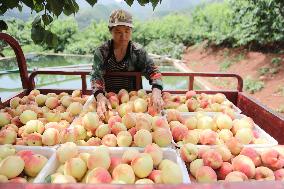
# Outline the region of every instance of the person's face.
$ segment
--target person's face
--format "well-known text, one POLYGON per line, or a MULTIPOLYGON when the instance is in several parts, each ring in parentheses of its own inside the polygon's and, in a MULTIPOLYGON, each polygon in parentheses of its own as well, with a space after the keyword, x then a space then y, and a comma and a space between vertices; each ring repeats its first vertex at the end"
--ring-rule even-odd
POLYGON ((127 46, 130 40, 131 40, 132 34, 132 29, 130 27, 124 26, 116 26, 114 27, 113 27, 111 31, 112 37, 115 43, 121 45, 127 46))

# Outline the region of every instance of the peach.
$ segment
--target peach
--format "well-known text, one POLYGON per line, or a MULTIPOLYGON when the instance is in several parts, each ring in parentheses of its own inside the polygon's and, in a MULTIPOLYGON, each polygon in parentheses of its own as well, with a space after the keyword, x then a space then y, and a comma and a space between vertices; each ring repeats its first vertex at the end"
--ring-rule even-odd
POLYGON ((177 109, 178 111, 183 112, 189 112, 188 108, 186 104, 182 104, 178 106, 177 109))
POLYGON ((1 145, 6 144, 14 144, 16 142, 17 134, 14 130, 10 129, 4 129, 0 131, 0 143, 1 145))
POLYGON ((88 132, 89 131, 95 131, 99 126, 99 115, 98 117, 97 113, 93 112, 89 112, 83 117, 82 124, 88 132))
POLYGON ((44 118, 49 122, 59 122, 61 119, 61 113, 59 112, 46 112, 48 113, 44 113, 44 118))
POLYGON ((152 137, 151 133, 148 130, 142 129, 138 131, 137 131, 135 135, 134 136, 134 143, 139 147, 143 147, 147 146, 147 145, 152 143, 152 137))
POLYGON ((150 154, 153 160, 153 164, 154 166, 158 166, 161 161, 162 161, 163 156, 163 152, 162 150, 157 144, 153 143, 151 144, 149 144, 145 147, 144 152, 145 153, 146 153, 150 154))
POLYGON ((90 154, 89 158, 88 159, 87 166, 90 170, 98 167, 102 167, 106 169, 108 169, 110 166, 111 162, 110 155, 106 147, 98 147, 97 149, 93 150, 90 154))
POLYGON ((244 147, 240 153, 240 155, 244 155, 250 158, 251 158, 254 163, 256 167, 260 166, 262 162, 261 159, 260 154, 254 149, 250 147, 244 147))
POLYGON ((147 116, 143 114, 138 114, 136 117, 136 128, 138 132, 140 130, 143 129, 150 131, 151 131, 152 127, 152 123, 151 120, 149 120, 147 116))
POLYGON ((139 151, 135 149, 129 148, 131 149, 128 149, 123 153, 122 158, 122 162, 125 163, 130 164, 132 160, 133 159, 137 156, 139 155, 139 151))
POLYGON ((71 142, 67 142, 67 143, 60 145, 56 152, 57 158, 58 159, 60 163, 64 163, 70 159, 77 156, 78 154, 78 149, 75 143, 71 142))
POLYGON ((65 96, 61 98, 61 104, 66 108, 70 107, 69 106, 73 101, 72 97, 68 96, 65 96))
POLYGON ((163 128, 168 129, 169 127, 169 125, 167 121, 164 117, 158 116, 154 116, 152 120, 152 126, 153 130, 155 130, 159 128, 163 128))
POLYGON ((228 129, 223 129, 219 131, 218 134, 219 138, 226 143, 227 141, 233 137, 233 133, 228 129))
POLYGON ((220 168, 223 162, 221 154, 220 155, 217 151, 213 150, 208 150, 210 151, 206 151, 202 156, 203 161, 205 166, 209 166, 213 168, 213 169, 217 169, 220 168))
POLYGON ((275 180, 275 178, 274 174, 272 170, 266 167, 262 166, 258 167, 257 167, 255 171, 255 179, 258 180, 275 180))
POLYGON ((117 96, 116 95, 114 96, 110 96, 108 99, 110 103, 112 108, 114 109, 118 107, 119 105, 119 100, 117 96))
POLYGON ((119 180, 125 182, 127 184, 133 184, 135 181, 135 175, 133 170, 131 166, 127 164, 120 164, 116 166, 113 170, 112 174, 112 178, 115 180, 119 180))
POLYGON ((232 121, 231 117, 227 116, 229 115, 223 114, 219 114, 221 115, 218 115, 216 119, 216 123, 218 127, 220 130, 223 129, 229 129, 229 130, 231 129, 233 125, 233 121, 232 121))
POLYGON ((132 138, 133 138, 137 131, 138 130, 134 127, 133 127, 127 131, 131 134, 132 138))
POLYGON ((188 118, 185 120, 185 126, 190 130, 196 129, 197 127, 197 121, 198 121, 196 117, 193 116, 188 118))
POLYGON ((71 184, 76 183, 75 177, 74 179, 73 177, 69 175, 65 175, 57 174, 54 178, 52 182, 52 183, 57 184, 71 184))
POLYGON ((198 154, 198 150, 196 146, 192 144, 188 143, 188 144, 183 145, 180 150, 180 153, 182 158, 185 162, 189 162, 189 163, 193 161, 197 158, 198 154))
POLYGON ((87 184, 99 184, 110 183, 112 180, 111 176, 107 170, 108 169, 106 169, 102 167, 98 167, 94 169, 87 174, 86 181, 87 184))
POLYGON ((164 105, 164 109, 174 109, 178 111, 179 112, 177 109, 179 107, 180 103, 178 102, 169 101, 165 101, 164 105))
POLYGON ((108 170, 111 174, 112 173, 115 167, 120 164, 123 163, 122 160, 122 158, 118 157, 111 157, 111 162, 110 166, 108 170))
POLYGON ((199 168, 196 171, 196 178, 197 182, 203 183, 216 182, 217 180, 217 176, 215 171, 210 167, 206 166, 203 166, 199 168))
POLYGON ((189 169, 191 174, 195 177, 196 177, 196 172, 200 167, 204 166, 203 159, 197 159, 193 160, 190 164, 189 169))
POLYGON ((111 147, 116 147, 117 145, 117 137, 113 134, 109 134, 105 135, 102 139, 102 141, 101 141, 103 145, 111 147))
POLYGON ((5 126, 1 128, 1 130, 8 129, 13 130, 17 133, 19 129, 18 126, 17 126, 13 124, 9 124, 5 125, 5 126))
POLYGON ((42 134, 44 130, 44 126, 42 122, 38 120, 31 120, 27 122, 24 130, 24 133, 30 134, 31 133, 38 132, 36 133, 42 134))
POLYGON ((231 172, 233 171, 233 167, 232 164, 231 164, 228 162, 223 162, 220 168, 216 171, 217 173, 217 175, 218 179, 225 180, 226 176, 231 172))
POLYGON ((16 116, 11 119, 11 124, 13 124, 17 126, 17 127, 21 127, 23 125, 19 118, 19 116, 16 116))
POLYGON ((82 159, 78 158, 72 158, 68 160, 67 160, 64 165, 64 175, 69 175, 73 177, 79 181, 80 181, 85 174, 87 170, 87 166, 85 162, 82 159))
POLYGON ((172 161, 165 161, 163 165, 160 170, 161 170, 161 174, 162 182, 165 184, 181 184, 183 181, 183 175, 181 169, 177 164, 172 161))
POLYGON ((218 145, 215 150, 220 154, 221 154, 223 162, 224 161, 225 163, 225 161, 229 161, 232 157, 231 151, 226 147, 228 146, 222 145, 218 145))
POLYGON ((143 153, 142 153, 135 157, 134 157, 132 161, 131 162, 131 166, 136 176, 140 178, 144 178, 148 176, 151 172, 153 169, 153 162, 152 158, 149 154, 143 153))
POLYGON ((25 164, 24 160, 21 157, 13 155, 5 158, 0 162, 0 175, 4 175, 5 176, 9 179, 17 177, 24 169, 25 164))
POLYGON ((233 137, 230 139, 225 143, 226 145, 229 149, 233 155, 237 155, 240 154, 241 150, 242 150, 243 146, 240 142, 239 140, 234 137, 233 137))
POLYGON ((122 117, 122 122, 127 128, 128 129, 129 129, 133 127, 135 127, 136 123, 136 119, 135 114, 132 113, 128 113, 122 117))
POLYGON ((1 145, 0 148, 0 159, 3 159, 11 155, 14 155, 16 152, 15 148, 11 145, 9 144, 4 144, 6 145, 1 145))
POLYGON ((120 131, 117 135, 117 143, 119 147, 128 147, 130 146, 132 142, 132 138, 131 134, 127 131, 120 131))
POLYGON ((29 146, 42 146, 42 135, 38 133, 32 133, 27 135, 23 138, 25 143, 29 146))
POLYGON ((254 137, 251 129, 247 128, 245 128, 237 130, 236 135, 235 133, 235 138, 236 138, 243 144, 249 144, 253 141, 254 137))
POLYGON ((118 115, 110 117, 109 121, 108 119, 108 124, 111 129, 115 123, 118 122, 122 122, 122 118, 118 115))
POLYGON ((16 109, 20 103, 21 99, 22 98, 16 97, 15 97, 11 99, 9 103, 11 108, 16 109))
MULTIPOLYGON (((187 127, 181 124, 178 125, 173 127, 171 130, 173 138, 176 142, 181 141, 182 141, 185 136, 187 135, 188 131, 187 127)), ((170 125, 172 123, 171 121, 170 125)))
POLYGON ((87 145, 90 146, 100 146, 101 144, 101 139, 97 137, 96 138, 92 137, 87 141, 87 145))
POLYGON ((103 124, 101 125, 96 129, 95 134, 97 137, 102 138, 106 135, 111 133, 111 130, 109 126, 107 125, 109 124, 103 124))
POLYGON ((283 168, 284 164, 284 156, 281 155, 277 150, 273 149, 268 149, 261 153, 261 159, 264 165, 272 169, 273 170, 275 170, 283 168))
POLYGON ((60 132, 60 141, 61 143, 72 142, 76 142, 78 140, 79 134, 78 130, 73 127, 69 127, 64 129, 60 132))
POLYGON ((34 152, 30 150, 20 150, 22 151, 18 151, 17 154, 19 156, 25 161, 29 161, 28 160, 32 155, 34 155, 34 152))
POLYGON ((131 101, 127 103, 122 103, 121 105, 116 108, 119 115, 120 116, 122 117, 128 113, 134 112, 133 111, 134 107, 134 103, 135 102, 131 101))
POLYGON ((148 178, 152 180, 155 184, 162 184, 162 179, 161 175, 162 171, 160 170, 154 170, 149 174, 148 178))
POLYGON ((199 108, 199 104, 197 100, 192 98, 190 100, 189 98, 186 102, 187 107, 189 112, 193 112, 197 110, 199 108))
POLYGON ((71 95, 73 98, 76 97, 81 97, 82 94, 80 90, 74 90, 71 95))
POLYGON ((81 125, 74 125, 74 129, 77 130, 78 134, 78 138, 76 139, 80 140, 84 140, 87 136, 87 132, 83 126, 81 125))
POLYGON ((57 129, 53 128, 49 128, 45 130, 42 136, 42 142, 44 145, 51 146, 55 145, 59 143, 59 131, 57 129))
POLYGON ((89 153, 81 153, 79 154, 79 158, 81 158, 86 164, 87 166, 88 159, 90 155, 89 153))
POLYGON ((186 99, 190 99, 195 96, 196 96, 196 92, 192 90, 188 91, 187 91, 185 95, 186 97, 186 99))
POLYGON ((35 97, 35 101, 38 105, 39 106, 44 106, 46 101, 48 97, 46 95, 40 94, 35 97))
POLYGON ((121 104, 123 103, 127 103, 129 100, 129 94, 125 89, 121 89, 118 93, 118 98, 121 104))
POLYGON ((212 145, 216 144, 217 140, 217 136, 216 132, 213 131, 209 129, 204 129, 206 130, 201 131, 200 136, 200 142, 202 145, 206 145, 207 144, 212 145))
POLYGON ((123 123, 119 122, 115 122, 111 128, 111 132, 116 135, 118 135, 119 132, 123 131, 127 131, 127 129, 125 125, 123 123))
POLYGON ((37 176, 37 175, 41 170, 47 162, 48 160, 45 156, 38 154, 34 154, 30 156, 27 156, 24 161, 25 161, 25 165, 24 170, 27 175, 33 177, 37 176))
POLYGON ((230 182, 238 182, 247 181, 248 179, 248 177, 242 172, 236 171, 232 171, 234 172, 231 172, 225 177, 225 181, 230 182))
POLYGON ((279 169, 275 171, 274 172, 275 180, 278 180, 283 181, 284 179, 284 169, 282 168, 280 169, 279 169))
POLYGON ((142 98, 146 96, 147 94, 146 90, 142 89, 139 89, 137 92, 137 96, 140 98, 142 98))
POLYGON ((29 121, 31 120, 35 120, 37 119, 37 115, 34 111, 28 110, 24 110, 26 111, 23 111, 19 117, 20 121, 24 124, 25 124, 29 121))
POLYGON ((7 177, 4 175, 0 175, 0 183, 7 183, 9 181, 7 177))
POLYGON ((170 145, 172 141, 172 137, 171 132, 167 129, 156 129, 153 134, 153 139, 155 143, 161 147, 166 147, 170 145))
POLYGON ((216 93, 218 94, 213 95, 213 102, 215 102, 219 104, 220 104, 226 100, 226 96, 225 95, 221 93, 216 93))
POLYGON ((200 139, 200 132, 197 130, 189 130, 185 136, 184 135, 183 142, 185 143, 198 144, 198 143, 200 139))
POLYGON ((140 98, 139 98, 135 100, 134 101, 134 112, 138 112, 136 113, 140 112, 143 113, 147 111, 148 104, 144 99, 140 98))
POLYGON ((232 163, 233 169, 234 171, 238 171, 242 172, 249 178, 253 178, 255 175, 255 166, 253 162, 249 157, 243 155, 239 155, 232 159, 232 163))
POLYGON ((167 112, 167 120, 168 122, 175 121, 179 121, 181 118, 180 112, 174 109, 168 109, 167 112))
POLYGON ((50 109, 55 109, 58 105, 59 107, 60 102, 59 101, 56 97, 48 97, 45 102, 45 105, 50 109))
POLYGON ((198 118, 197 125, 197 129, 205 129, 203 130, 208 129, 212 129, 213 127, 213 125, 214 123, 212 118, 208 116, 200 116, 202 117, 198 118))
POLYGON ((70 114, 74 116, 75 116, 80 114, 83 108, 83 105, 81 103, 77 102, 73 102, 68 106, 67 111, 68 112, 72 113, 70 114))
POLYGON ((139 179, 134 183, 137 184, 154 184, 154 182, 150 179, 139 179))

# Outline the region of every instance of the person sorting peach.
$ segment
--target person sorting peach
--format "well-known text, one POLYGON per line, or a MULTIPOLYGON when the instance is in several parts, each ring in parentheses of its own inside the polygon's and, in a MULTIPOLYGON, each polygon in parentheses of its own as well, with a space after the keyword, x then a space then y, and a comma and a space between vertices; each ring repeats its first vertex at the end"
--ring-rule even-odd
POLYGON ((117 92, 121 89, 125 89, 129 91, 136 89, 136 85, 135 78, 118 76, 112 77, 104 77, 104 74, 108 72, 141 72, 149 81, 152 86, 151 104, 156 112, 160 112, 162 108, 163 104, 161 93, 163 89, 162 76, 158 68, 145 50, 139 44, 135 43, 131 40, 132 36, 133 23, 132 22, 132 15, 126 11, 122 10, 116 10, 111 13, 109 20, 109 30, 112 36, 112 39, 107 41, 95 50, 94 57, 94 61, 91 73, 91 85, 93 94, 97 101, 97 113, 102 119, 107 110, 111 108, 110 104, 104 94, 107 92, 117 92))

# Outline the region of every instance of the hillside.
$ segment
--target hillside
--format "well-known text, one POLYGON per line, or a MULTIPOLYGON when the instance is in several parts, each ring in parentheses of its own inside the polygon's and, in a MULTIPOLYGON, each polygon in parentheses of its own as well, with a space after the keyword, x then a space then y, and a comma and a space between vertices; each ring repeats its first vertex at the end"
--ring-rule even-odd
MULTIPOLYGON (((210 70, 210 72, 217 72, 221 71, 239 74, 244 80, 244 88, 248 94, 259 100, 265 105, 278 112, 284 113, 284 58, 284 53, 276 54, 248 51, 240 49, 212 48, 205 48, 201 46, 196 46, 192 47, 189 47, 183 57, 183 60, 191 70, 203 72, 210 70)), ((218 89, 236 89, 236 83, 231 80, 216 78, 212 78, 207 80, 218 89)))

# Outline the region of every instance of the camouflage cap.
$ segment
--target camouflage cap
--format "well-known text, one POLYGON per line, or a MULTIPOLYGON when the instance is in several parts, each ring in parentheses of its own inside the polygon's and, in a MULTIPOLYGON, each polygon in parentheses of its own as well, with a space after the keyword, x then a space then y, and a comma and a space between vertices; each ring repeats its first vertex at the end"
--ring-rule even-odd
POLYGON ((119 10, 114 10, 111 14, 109 20, 109 27, 112 27, 120 25, 127 26, 132 28, 133 27, 132 20, 132 15, 128 12, 121 9, 117 9, 119 10))

